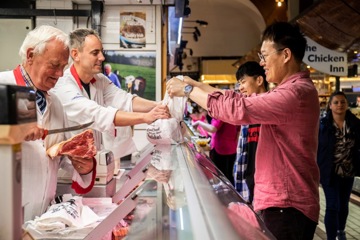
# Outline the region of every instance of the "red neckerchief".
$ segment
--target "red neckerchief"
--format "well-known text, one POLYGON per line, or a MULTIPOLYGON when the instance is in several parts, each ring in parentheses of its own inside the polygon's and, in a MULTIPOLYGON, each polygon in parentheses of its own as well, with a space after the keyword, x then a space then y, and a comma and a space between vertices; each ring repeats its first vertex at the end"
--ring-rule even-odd
MULTIPOLYGON (((83 89, 81 82, 81 81, 77 72, 73 64, 70 69, 70 71, 72 75, 75 79, 78 85, 81 90, 83 89)), ((91 84, 92 82, 92 84, 96 82, 96 80, 94 77, 90 82, 91 84)))
MULTIPOLYGON (((25 81, 24 76, 23 76, 20 68, 22 67, 19 64, 13 71, 15 77, 16 83, 19 86, 27 86, 26 82, 25 81)), ((33 85, 32 81, 30 87, 33 87, 35 89, 37 88, 33 85)), ((47 92, 43 91, 42 91, 43 93, 48 94, 47 92)), ((30 79, 29 79, 30 81, 32 80, 30 79)))
POLYGON ((15 76, 16 84, 20 86, 26 86, 26 84, 23 77, 20 69, 20 64, 18 67, 13 70, 14 76, 15 76))

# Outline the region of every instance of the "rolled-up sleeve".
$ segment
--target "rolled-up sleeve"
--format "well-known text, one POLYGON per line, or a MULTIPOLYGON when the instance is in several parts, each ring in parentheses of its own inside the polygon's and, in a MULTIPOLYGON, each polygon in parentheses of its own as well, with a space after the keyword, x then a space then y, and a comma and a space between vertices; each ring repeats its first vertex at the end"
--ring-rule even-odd
POLYGON ((272 94, 264 93, 258 95, 254 94, 248 97, 240 93, 228 90, 224 94, 221 92, 214 92, 208 95, 207 104, 209 115, 215 118, 234 125, 239 125, 255 123, 258 124, 277 124, 288 121, 294 115, 292 113, 296 107, 292 104, 298 99, 295 95, 288 92, 282 91, 272 92, 272 94), (288 99, 288 101, 284 101, 284 99, 288 99))

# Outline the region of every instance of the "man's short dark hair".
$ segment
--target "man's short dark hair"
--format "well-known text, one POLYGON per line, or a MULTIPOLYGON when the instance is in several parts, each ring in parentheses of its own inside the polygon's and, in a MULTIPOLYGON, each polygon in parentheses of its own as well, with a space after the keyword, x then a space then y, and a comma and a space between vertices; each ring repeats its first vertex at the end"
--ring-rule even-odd
POLYGON ((294 57, 297 61, 301 63, 305 53, 306 45, 306 39, 297 24, 293 24, 286 22, 275 22, 267 27, 263 32, 262 41, 268 40, 269 41, 273 41, 277 50, 288 48, 290 49, 294 57))
POLYGON ((239 67, 236 73, 236 79, 239 80, 245 76, 246 75, 251 77, 255 77, 262 76, 264 80, 263 83, 266 90, 268 90, 268 83, 266 80, 265 70, 264 70, 262 66, 260 66, 258 62, 253 61, 249 61, 247 62, 246 62, 239 67))

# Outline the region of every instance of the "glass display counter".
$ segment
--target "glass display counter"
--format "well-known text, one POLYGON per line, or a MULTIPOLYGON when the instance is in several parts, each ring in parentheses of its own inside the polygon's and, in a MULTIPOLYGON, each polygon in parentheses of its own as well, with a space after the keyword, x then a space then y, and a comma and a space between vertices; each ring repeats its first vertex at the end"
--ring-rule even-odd
POLYGON ((90 233, 85 239, 99 239, 112 229, 116 239, 232 239, 275 239, 268 231, 259 217, 253 210, 240 196, 225 177, 212 163, 197 144, 191 140, 178 145, 161 145, 153 146, 153 150, 146 155, 131 171, 126 174, 127 178, 112 199, 120 205, 113 212, 90 233))
POLYGON ((130 170, 124 173, 120 179, 116 179, 116 186, 117 190, 112 197, 112 203, 116 203, 114 208, 104 219, 82 236, 77 232, 77 237, 69 236, 58 236, 53 239, 83 239, 87 240, 112 239, 173 239, 198 239, 202 240, 219 239, 275 239, 266 228, 262 220, 240 196, 231 184, 225 177, 213 164, 204 152, 203 148, 196 143, 196 136, 192 135, 191 131, 187 131, 186 142, 176 145, 147 145, 138 157, 137 164, 130 170))

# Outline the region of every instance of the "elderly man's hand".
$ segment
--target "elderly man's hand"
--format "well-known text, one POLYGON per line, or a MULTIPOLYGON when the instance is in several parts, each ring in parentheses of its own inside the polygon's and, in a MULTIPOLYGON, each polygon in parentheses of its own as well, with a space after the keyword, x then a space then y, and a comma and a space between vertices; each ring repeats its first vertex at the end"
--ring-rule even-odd
POLYGON ((24 140, 27 141, 32 141, 36 140, 41 139, 44 133, 44 129, 40 128, 36 126, 29 128, 25 136, 24 140))
POLYGON ((74 168, 79 174, 86 174, 90 173, 93 169, 94 168, 94 164, 93 159, 84 158, 72 157, 68 156, 71 161, 74 168))

